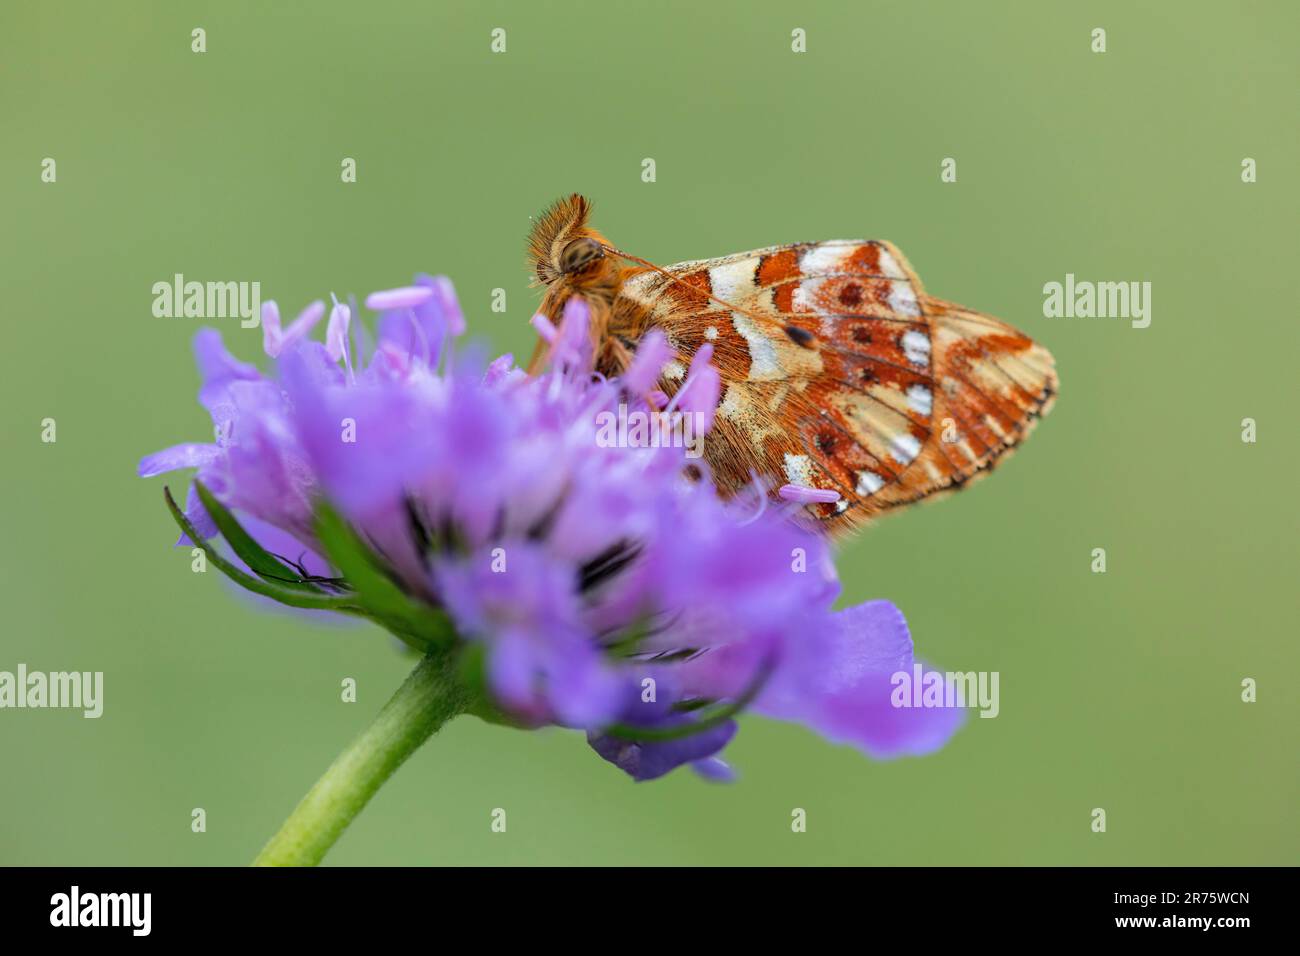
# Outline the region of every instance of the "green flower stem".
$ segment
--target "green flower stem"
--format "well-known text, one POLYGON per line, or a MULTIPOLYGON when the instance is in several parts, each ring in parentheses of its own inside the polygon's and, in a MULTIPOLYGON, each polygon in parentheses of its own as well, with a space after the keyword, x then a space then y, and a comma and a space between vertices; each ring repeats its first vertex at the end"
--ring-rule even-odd
POLYGON ((376 717, 372 724, 332 763, 253 862, 257 866, 308 866, 318 864, 357 814, 398 767, 446 722, 471 707, 471 695, 461 680, 454 655, 443 652, 424 657, 376 717))

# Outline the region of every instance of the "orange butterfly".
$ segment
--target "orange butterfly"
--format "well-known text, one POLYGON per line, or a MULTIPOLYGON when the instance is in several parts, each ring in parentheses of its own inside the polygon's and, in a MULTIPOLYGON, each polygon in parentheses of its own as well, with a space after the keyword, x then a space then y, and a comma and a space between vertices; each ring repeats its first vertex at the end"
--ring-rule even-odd
MULTIPOLYGON (((836 535, 857 527, 882 511, 960 488, 989 470, 1021 440, 1051 407, 1058 386, 1053 357, 1046 349, 997 319, 928 295, 902 253, 887 241, 844 240, 792 244, 661 267, 622 252, 588 224, 590 202, 576 194, 555 203, 535 223, 529 242, 530 264, 546 291, 540 311, 558 323, 566 300, 578 294, 589 304, 598 371, 613 377, 625 370, 643 334, 659 327, 680 359, 666 368, 658 387, 670 396, 682 384, 686 362, 704 342, 711 342, 723 389, 718 415, 705 443, 705 457, 720 491, 728 497, 751 483, 754 472, 772 482, 839 493, 838 501, 806 504, 806 510, 836 535)), ((539 342, 532 369, 545 357, 545 344, 539 342)))

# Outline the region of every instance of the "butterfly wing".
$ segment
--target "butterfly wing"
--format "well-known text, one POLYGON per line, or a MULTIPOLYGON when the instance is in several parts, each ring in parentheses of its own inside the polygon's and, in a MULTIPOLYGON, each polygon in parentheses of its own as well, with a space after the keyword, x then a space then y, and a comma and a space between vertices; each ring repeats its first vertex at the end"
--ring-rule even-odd
MULTIPOLYGON (((837 491, 841 497, 834 505, 808 505, 810 514, 844 531, 885 510, 959 487, 982 474, 1017 444, 1049 407, 1057 387, 1053 361, 1048 351, 1001 321, 928 296, 906 258, 890 243, 875 241, 841 240, 776 247, 632 274, 622 284, 612 330, 633 342, 652 325, 661 328, 684 361, 708 340, 725 385, 717 422, 706 444, 706 456, 721 490, 735 493, 757 471, 777 482, 837 491)), ((662 385, 670 394, 681 384, 684 364, 670 365, 662 385)))

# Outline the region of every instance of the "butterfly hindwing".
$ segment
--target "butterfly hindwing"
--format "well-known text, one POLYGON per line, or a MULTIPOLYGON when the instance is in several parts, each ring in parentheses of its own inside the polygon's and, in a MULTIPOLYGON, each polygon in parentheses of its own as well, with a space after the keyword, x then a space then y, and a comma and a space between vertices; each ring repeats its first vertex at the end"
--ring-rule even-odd
POLYGON ((1049 406, 1057 386, 1052 358, 1046 350, 1001 321, 926 295, 908 261, 887 242, 840 240, 773 247, 716 259, 693 261, 631 275, 623 282, 614 322, 635 339, 650 326, 661 327, 682 360, 665 375, 664 389, 671 393, 681 382, 685 361, 708 340, 724 383, 717 423, 706 444, 706 456, 721 490, 734 493, 757 472, 776 482, 834 490, 842 497, 832 505, 808 505, 809 512, 840 530, 855 526, 877 512, 956 488, 985 471, 1022 438, 1049 406))

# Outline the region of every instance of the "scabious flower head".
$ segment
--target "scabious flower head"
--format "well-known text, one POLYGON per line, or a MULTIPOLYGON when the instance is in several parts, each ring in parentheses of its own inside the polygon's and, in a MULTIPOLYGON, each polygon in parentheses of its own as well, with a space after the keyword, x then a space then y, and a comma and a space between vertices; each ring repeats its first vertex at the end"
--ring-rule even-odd
POLYGON ((332 303, 324 343, 308 337, 327 310, 315 302, 283 331, 275 303, 263 308, 264 348, 278 366, 275 379, 232 357, 213 329, 196 335, 201 402, 212 415, 216 441, 178 445, 141 460, 140 475, 197 468, 181 525, 202 540, 221 535, 251 573, 240 578, 289 602, 371 616, 417 647, 459 652, 478 662, 490 713, 523 727, 554 724, 586 730, 592 749, 639 780, 657 777, 685 763, 713 779, 730 773, 717 755, 737 731, 733 718, 743 707, 801 723, 877 756, 927 752, 943 744, 961 720, 957 711, 891 708, 889 675, 912 668, 912 643, 900 611, 882 600, 834 613, 838 585, 825 541, 767 503, 761 487, 750 499, 722 502, 704 466, 681 442, 611 443, 605 430, 617 410, 691 417, 702 431, 711 427, 721 388, 708 346, 698 351, 673 397, 656 390, 672 351, 657 331, 644 337, 625 376, 609 381, 594 373, 585 305, 573 299, 557 329, 541 315, 533 323, 549 346, 547 370, 528 376, 506 355, 482 367, 450 345, 466 326, 449 281, 420 275, 410 287, 373 293, 364 304, 378 314, 373 340, 351 304, 332 303))

